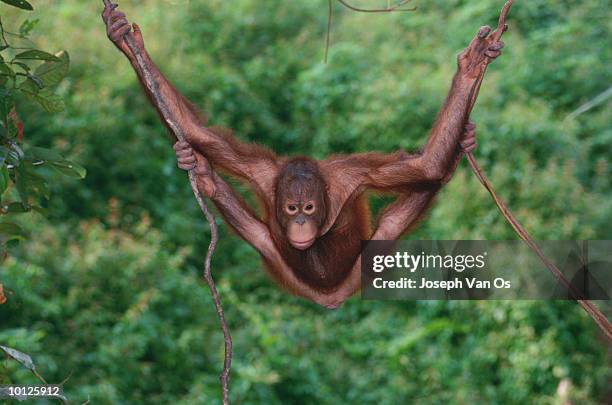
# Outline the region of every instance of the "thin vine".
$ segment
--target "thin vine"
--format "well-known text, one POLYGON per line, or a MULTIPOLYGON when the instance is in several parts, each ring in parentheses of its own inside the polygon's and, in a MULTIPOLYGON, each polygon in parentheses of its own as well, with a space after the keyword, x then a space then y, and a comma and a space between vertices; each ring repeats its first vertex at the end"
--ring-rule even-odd
MULTIPOLYGON (((412 0, 401 0, 394 4, 392 4, 388 1, 387 7, 381 8, 373 8, 371 9, 358 7, 354 6, 345 0, 337 0, 342 6, 352 11, 366 13, 376 13, 399 12, 407 12, 416 11, 418 7, 406 8, 401 8, 406 4, 412 0)), ((324 58, 324 62, 327 63, 328 59, 328 54, 331 41, 331 32, 333 16, 333 4, 332 0, 328 0, 328 16, 326 36, 324 58)))

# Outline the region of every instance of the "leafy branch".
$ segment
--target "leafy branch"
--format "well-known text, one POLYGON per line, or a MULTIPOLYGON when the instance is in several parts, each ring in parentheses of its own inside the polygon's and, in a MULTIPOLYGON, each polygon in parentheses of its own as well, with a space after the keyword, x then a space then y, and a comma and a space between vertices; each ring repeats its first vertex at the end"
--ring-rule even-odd
MULTIPOLYGON (((38 372, 34 363, 31 357, 27 354, 12 348, 0 345, 0 351, 4 352, 7 357, 14 360, 30 371, 36 378, 44 384, 47 385, 49 384, 38 372)), ((65 405, 69 405, 69 401, 65 396, 61 395, 57 395, 52 397, 58 400, 65 405)), ((22 398, 18 398, 19 401, 27 399, 27 397, 22 398)), ((58 385, 63 386, 67 379, 58 385)), ((87 405, 89 402, 88 400, 81 405, 87 405)))
MULTIPOLYGON (((16 102, 20 100, 36 105, 50 113, 62 112, 65 108, 63 100, 54 90, 69 72, 70 59, 68 53, 64 51, 54 54, 36 48, 15 46, 8 38, 13 37, 26 40, 38 21, 25 20, 17 32, 8 31, 0 18, 0 262, 8 255, 7 242, 25 238, 25 232, 12 218, 17 214, 22 214, 34 211, 44 214, 43 202, 50 199, 50 189, 49 182, 55 174, 80 179, 85 176, 85 169, 77 164, 66 159, 56 150, 31 146, 24 135, 25 125, 17 112, 16 102)), ((0 0, 4 3, 25 10, 32 10, 32 6, 26 1, 9 0, 0 0)))

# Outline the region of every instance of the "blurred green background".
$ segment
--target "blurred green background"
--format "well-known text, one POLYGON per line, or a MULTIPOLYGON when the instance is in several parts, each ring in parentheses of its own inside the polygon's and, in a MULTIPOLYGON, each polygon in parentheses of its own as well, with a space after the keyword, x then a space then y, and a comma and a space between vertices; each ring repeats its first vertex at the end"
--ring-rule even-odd
MULTIPOLYGON (((164 129, 143 95, 129 64, 105 37, 100 0, 32 1, 37 10, 26 14, 0 3, 4 25, 18 27, 23 19, 41 19, 32 35, 37 46, 50 51, 69 50, 72 61, 71 72, 58 89, 66 100, 66 111, 52 115, 27 103, 17 104, 29 143, 57 149, 89 170, 85 181, 63 179, 53 183, 48 219, 34 217, 20 221, 31 233, 0 266, 7 302, 0 306, 0 343, 30 353, 48 382, 66 381, 66 393, 74 403, 90 398, 94 404, 218 403, 223 341, 209 293, 199 274, 209 235, 183 172, 178 170, 164 129)), ((254 250, 236 237, 219 220, 222 236, 212 265, 235 343, 230 397, 239 404, 327 404, 472 403, 561 404, 567 396, 577 405, 610 401, 610 347, 579 305, 569 302, 371 302, 355 297, 333 312, 281 292, 265 274, 254 250)), ((235 0, 150 1, 124 0, 120 8, 141 25, 149 52, 169 79, 209 116, 210 124, 232 127, 241 139, 262 143, 281 153, 299 153, 321 158, 333 152, 410 149, 422 144, 447 91, 456 66, 455 57, 483 24, 494 25, 503 1, 417 1, 417 13, 357 14, 335 5, 329 64, 323 64, 327 1, 235 0)), ((598 0, 571 1, 517 1, 511 12, 504 55, 490 67, 472 118, 478 126, 479 146, 475 153, 503 198, 536 239, 612 239, 611 102, 605 102, 576 117, 567 115, 612 86, 611 2, 598 0)), ((431 214, 408 239, 512 239, 516 238, 464 161, 450 184, 441 192, 431 214)), ((0 382, 33 383, 33 377, 14 361, 0 361, 0 382)), ((353 5, 386 5, 383 1, 353 1, 353 5)))

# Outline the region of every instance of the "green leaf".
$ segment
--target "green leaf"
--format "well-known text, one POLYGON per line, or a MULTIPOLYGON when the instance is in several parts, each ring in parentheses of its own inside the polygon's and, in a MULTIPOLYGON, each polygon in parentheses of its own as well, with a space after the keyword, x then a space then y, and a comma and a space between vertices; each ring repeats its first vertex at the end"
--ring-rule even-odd
POLYGON ((24 0, 0 0, 1 1, 7 4, 21 9, 28 10, 33 10, 32 6, 28 1, 24 0))
POLYGON ((46 148, 36 147, 31 147, 26 151, 26 155, 28 158, 28 160, 35 161, 43 161, 47 162, 60 161, 65 161, 65 158, 61 154, 54 150, 46 148))
POLYGON ((5 161, 7 158, 10 150, 7 148, 3 146, 0 146, 0 166, 3 166, 5 161))
POLYGON ((12 64, 20 66, 24 71, 29 72, 31 70, 29 66, 26 64, 22 62, 18 62, 16 61, 12 64))
POLYGON ((26 213, 31 211, 31 207, 19 202, 14 202, 9 204, 6 208, 6 212, 11 213, 26 213))
POLYGON ((0 62, 0 73, 1 75, 5 75, 11 77, 15 77, 15 73, 6 63, 2 62, 0 62))
POLYGON ((0 168, 0 196, 7 190, 9 183, 9 175, 7 167, 5 165, 1 165, 0 168))
POLYGON ((37 196, 41 196, 48 200, 50 199, 50 192, 48 184, 45 178, 37 174, 33 171, 27 171, 27 183, 30 191, 37 196))
POLYGON ((79 165, 66 160, 62 161, 56 162, 51 162, 53 168, 59 172, 67 176, 75 178, 82 179, 86 176, 86 169, 79 165))
POLYGON ((56 55, 60 61, 48 61, 39 66, 35 71, 34 74, 43 81, 45 86, 48 87, 54 86, 60 83, 63 78, 68 74, 70 61, 68 52, 63 51, 56 55))
POLYGON ((15 59, 28 60, 36 60, 57 61, 61 61, 58 57, 50 53, 38 50, 29 50, 15 55, 15 59))
POLYGON ((14 104, 13 95, 13 91, 8 88, 0 88, 0 123, 5 119, 14 104))
MULTIPOLYGON (((27 370, 34 370, 35 366, 30 356, 24 353, 14 349, 4 346, 0 345, 0 349, 4 351, 7 355, 17 361, 24 366, 27 370)), ((1 0, 4 1, 6 0, 1 0)))
POLYGON ((6 241, 11 240, 24 239, 26 235, 25 231, 20 227, 14 223, 4 222, 0 222, 0 234, 6 241))
POLYGON ((28 74, 27 77, 34 82, 39 89, 41 89, 45 87, 45 85, 43 81, 38 77, 30 74, 28 74))
MULTIPOLYGON (((43 89, 39 91, 33 90, 30 88, 20 87, 25 96, 29 99, 36 102, 44 109, 48 112, 60 112, 64 110, 65 106, 64 102, 60 96, 56 94, 51 92, 48 88, 43 89)), ((29 78, 25 83, 35 83, 29 78)))
POLYGON ((26 96, 30 96, 32 97, 39 93, 40 88, 33 80, 28 77, 27 78, 27 79, 21 83, 18 87, 20 90, 26 94, 26 96))
POLYGON ((17 189, 20 198, 23 203, 28 203, 28 199, 29 193, 28 194, 27 174, 25 165, 20 165, 15 167, 14 171, 15 177, 15 185, 17 189))

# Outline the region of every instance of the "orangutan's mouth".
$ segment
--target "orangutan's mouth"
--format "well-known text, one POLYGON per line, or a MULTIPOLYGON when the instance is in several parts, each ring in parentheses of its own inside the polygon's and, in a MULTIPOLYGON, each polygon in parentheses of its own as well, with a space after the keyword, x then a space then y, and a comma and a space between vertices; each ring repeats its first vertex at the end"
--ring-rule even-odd
POLYGON ((313 238, 307 241, 301 242, 290 240, 291 245, 295 248, 300 250, 304 250, 308 248, 314 243, 315 239, 316 238, 313 238))

